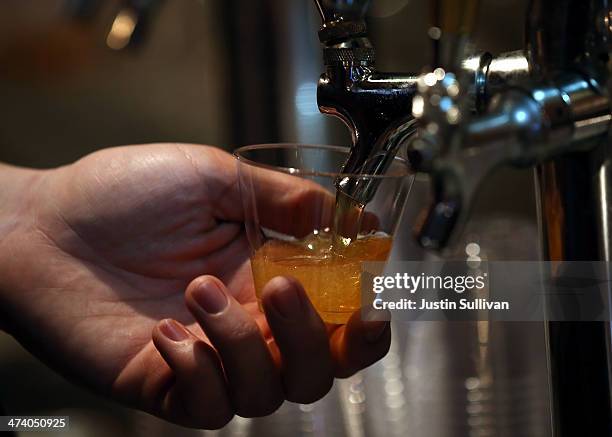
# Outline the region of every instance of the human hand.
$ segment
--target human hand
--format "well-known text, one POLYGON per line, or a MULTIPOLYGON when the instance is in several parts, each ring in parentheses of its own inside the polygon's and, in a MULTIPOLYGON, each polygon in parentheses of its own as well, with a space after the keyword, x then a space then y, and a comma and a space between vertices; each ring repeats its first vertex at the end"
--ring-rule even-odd
MULTIPOLYGON (((324 325, 299 284, 289 278, 274 278, 263 292, 264 315, 258 310, 248 258, 249 248, 243 230, 243 213, 238 191, 235 162, 230 155, 213 147, 168 144, 113 148, 94 153, 73 164, 53 170, 29 173, 26 188, 3 200, 14 206, 0 221, 0 314, 10 331, 26 348, 63 374, 117 400, 182 425, 219 429, 236 413, 247 418, 272 413, 285 399, 306 404, 321 398, 330 388, 334 377, 346 377, 381 358, 388 350, 391 334, 386 322, 362 322, 356 312, 346 326, 324 325)), ((304 208, 309 191, 299 186, 273 184, 268 194, 271 208, 304 208)))

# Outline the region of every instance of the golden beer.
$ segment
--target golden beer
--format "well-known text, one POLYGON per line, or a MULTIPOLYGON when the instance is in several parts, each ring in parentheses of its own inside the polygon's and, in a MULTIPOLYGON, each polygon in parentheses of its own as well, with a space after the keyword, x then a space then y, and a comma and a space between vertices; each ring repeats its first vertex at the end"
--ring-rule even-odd
POLYGON ((325 322, 332 323, 346 323, 353 312, 361 307, 361 262, 366 261, 386 261, 391 250, 392 238, 386 234, 380 232, 361 235, 341 246, 334 244, 333 232, 326 230, 314 232, 303 239, 269 240, 254 253, 251 259, 254 282, 258 299, 265 284, 275 276, 291 276, 300 281, 314 306, 325 322))

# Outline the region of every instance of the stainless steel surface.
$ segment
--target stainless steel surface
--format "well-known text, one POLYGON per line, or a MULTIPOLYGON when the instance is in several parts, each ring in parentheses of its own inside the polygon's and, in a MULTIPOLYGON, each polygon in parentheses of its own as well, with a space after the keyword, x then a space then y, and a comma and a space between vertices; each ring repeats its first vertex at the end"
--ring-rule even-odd
MULTIPOLYGON (((612 117, 610 113, 610 24, 611 5, 608 0, 567 0, 561 1, 533 0, 527 18, 528 25, 526 55, 529 60, 529 78, 520 82, 511 79, 493 98, 483 116, 472 117, 466 108, 465 73, 457 80, 446 71, 438 70, 423 77, 413 107, 414 114, 421 119, 424 133, 414 144, 417 155, 429 159, 427 168, 433 177, 434 201, 419 231, 419 241, 428 248, 444 248, 466 220, 472 201, 483 180, 503 164, 522 166, 538 165, 537 173, 544 258, 552 260, 609 260, 609 136, 612 117)), ((552 426, 555 436, 610 435, 612 428, 610 394, 611 368, 610 325, 606 323, 551 322, 546 326, 553 406, 552 426)), ((473 67, 477 79, 482 66, 473 67)))
MULTIPOLYGON (((409 423, 407 435, 434 437, 482 436, 509 437, 523 436, 530 437, 550 436, 550 413, 543 323, 412 322, 397 324, 394 333, 402 351, 405 385, 404 396, 406 401, 405 420, 409 423)), ((530 260, 538 258, 537 247, 525 243, 537 239, 538 230, 529 219, 518 217, 508 211, 493 211, 489 208, 487 214, 482 214, 468 223, 465 233, 449 255, 452 260, 471 259, 476 256, 483 260, 530 260)), ((506 174, 498 178, 497 184, 507 178, 506 174)), ((431 252, 427 256, 434 259, 438 256, 431 252)))
MULTIPOLYGON (((578 152, 561 157, 538 167, 537 174, 544 256, 552 260, 610 260, 605 249, 610 239, 605 230, 609 222, 600 208, 609 208, 607 196, 601 196, 610 189, 610 181, 606 175, 599 174, 606 158, 605 151, 600 148, 587 152, 578 152)), ((555 436, 590 435, 607 435, 611 432, 610 401, 610 352, 609 323, 597 322, 549 322, 547 329, 547 337, 553 406, 553 425, 555 436)))
MULTIPOLYGON (((538 167, 536 174, 538 185, 544 256, 552 260, 610 260, 609 212, 610 208, 608 193, 612 186, 608 171, 610 155, 610 139, 608 133, 610 117, 610 28, 603 29, 599 26, 601 17, 611 15, 611 3, 607 0, 584 2, 559 2, 541 1, 534 4, 530 45, 533 63, 541 74, 548 76, 559 70, 576 68, 586 72, 588 78, 607 100, 608 108, 591 124, 603 126, 601 130, 590 131, 588 122, 574 125, 575 132, 584 131, 584 135, 575 133, 572 153, 566 154, 538 167), (557 34, 560 28, 567 28, 561 41, 557 34), (559 14, 558 19, 550 19, 551 13, 559 14), (584 151, 579 150, 580 145, 589 147, 584 151)), ((596 322, 580 323, 551 323, 547 327, 547 338, 553 405, 553 430, 555 436, 586 435, 608 435, 612 434, 611 391, 612 360, 609 323, 596 322)), ((590 104, 579 105, 578 113, 589 112, 590 104)))

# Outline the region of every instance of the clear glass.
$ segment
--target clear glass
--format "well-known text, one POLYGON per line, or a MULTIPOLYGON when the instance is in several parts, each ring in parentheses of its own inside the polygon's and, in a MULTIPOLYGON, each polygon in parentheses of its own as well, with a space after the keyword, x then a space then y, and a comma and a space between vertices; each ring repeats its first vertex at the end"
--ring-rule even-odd
POLYGON ((289 144, 266 144, 239 148, 233 153, 237 159, 239 182, 245 217, 246 232, 251 249, 251 265, 258 300, 265 284, 276 275, 291 276, 300 281, 323 320, 330 323, 346 323, 348 319, 361 305, 361 261, 386 261, 391 250, 392 240, 408 197, 413 179, 405 159, 395 158, 384 175, 352 174, 340 174, 350 149, 345 147, 289 144), (376 188, 371 190, 371 198, 363 208, 349 198, 340 196, 340 203, 336 202, 336 183, 341 180, 376 188))

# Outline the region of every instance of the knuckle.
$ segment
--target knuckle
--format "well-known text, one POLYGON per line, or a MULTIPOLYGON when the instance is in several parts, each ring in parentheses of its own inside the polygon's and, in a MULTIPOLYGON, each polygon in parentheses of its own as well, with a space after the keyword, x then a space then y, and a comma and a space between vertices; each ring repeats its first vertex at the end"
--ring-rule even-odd
POLYGON ((231 336, 236 342, 247 341, 256 335, 260 335, 259 329, 255 323, 248 320, 245 320, 235 324, 231 332, 231 336))

